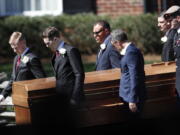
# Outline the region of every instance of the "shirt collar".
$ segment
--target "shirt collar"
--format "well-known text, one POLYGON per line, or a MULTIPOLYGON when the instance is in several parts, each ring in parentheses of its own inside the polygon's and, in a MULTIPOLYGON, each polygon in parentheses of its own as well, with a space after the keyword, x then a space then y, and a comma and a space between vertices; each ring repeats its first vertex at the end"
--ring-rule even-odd
POLYGON ((126 51, 128 47, 131 43, 130 41, 128 44, 127 42, 127 44, 120 52, 121 55, 125 55, 126 51))
POLYGON ((22 54, 21 53, 21 57, 22 57, 26 54, 29 49, 30 48, 26 48, 22 54))
POLYGON ((64 41, 60 41, 59 46, 58 44, 57 50, 59 50, 64 47, 64 41))
POLYGON ((177 30, 178 34, 180 34, 180 26, 177 30))

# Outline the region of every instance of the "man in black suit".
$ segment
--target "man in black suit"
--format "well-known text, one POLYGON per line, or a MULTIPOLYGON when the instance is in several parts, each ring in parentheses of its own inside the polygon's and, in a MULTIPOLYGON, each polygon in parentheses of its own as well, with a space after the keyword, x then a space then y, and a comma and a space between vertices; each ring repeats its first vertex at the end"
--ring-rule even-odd
POLYGON ((168 17, 164 17, 164 12, 162 12, 160 16, 158 18, 158 26, 160 30, 160 31, 164 33, 164 35, 161 39, 163 46, 162 51, 161 58, 163 62, 172 61, 174 61, 175 57, 174 59, 174 56, 173 41, 175 33, 176 33, 176 27, 175 29, 171 23, 172 19, 171 17, 166 18, 168 17))
POLYGON ((97 53, 96 67, 96 71, 101 70, 105 70, 114 68, 118 68, 121 66, 119 65, 121 57, 118 51, 112 46, 111 41, 111 37, 110 32, 111 34, 111 29, 109 23, 103 20, 100 20, 95 23, 93 27, 93 34, 95 39, 98 44, 100 44, 100 48, 98 54, 97 53))
MULTIPOLYGON (((61 110, 59 115, 61 114, 60 118, 61 118, 58 122, 63 121, 61 120, 66 118, 66 116, 70 118, 70 115, 68 115, 69 111, 69 108, 77 108, 84 99, 84 95, 83 88, 85 75, 80 53, 78 49, 74 47, 69 45, 62 40, 61 41, 60 32, 57 28, 53 27, 47 27, 42 34, 42 37, 44 42, 47 48, 48 47, 53 52, 52 63, 55 74, 56 80, 56 90, 55 88, 57 95, 57 106, 60 106, 61 110), (65 113, 65 116, 64 115, 63 113, 65 113), (68 109, 68 114, 67 112, 68 109)), ((72 113, 74 112, 69 112, 72 113)))
POLYGON ((26 40, 24 36, 21 32, 13 32, 9 40, 9 43, 14 52, 17 54, 14 59, 13 68, 11 78, 8 85, 2 91, 0 95, 0 102, 2 102, 5 98, 11 94, 12 90, 12 83, 15 81, 32 80, 30 79, 42 78, 46 77, 45 73, 42 66, 39 58, 33 53, 31 51, 27 46, 26 44, 26 40))
POLYGON ((180 6, 175 5, 171 6, 165 13, 165 16, 168 17, 168 16, 173 18, 173 20, 171 20, 175 23, 176 21, 176 33, 174 37, 174 43, 173 45, 174 49, 174 53, 176 64, 176 90, 178 99, 179 107, 180 105, 180 6))

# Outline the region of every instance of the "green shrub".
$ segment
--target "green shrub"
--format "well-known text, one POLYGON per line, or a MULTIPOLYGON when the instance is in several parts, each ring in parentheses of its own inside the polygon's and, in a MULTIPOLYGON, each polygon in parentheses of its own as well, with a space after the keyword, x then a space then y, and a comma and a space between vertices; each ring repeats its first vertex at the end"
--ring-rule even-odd
POLYGON ((124 16, 120 17, 115 20, 112 21, 112 23, 113 29, 120 28, 121 28, 126 31, 130 40, 136 43, 139 48, 146 54, 151 53, 160 54, 162 48, 160 40, 160 32, 158 31, 157 24, 157 19, 156 15, 148 14, 143 14, 145 15, 133 16, 124 16))
POLYGON ((98 46, 95 41, 92 34, 92 28, 95 21, 102 19, 106 20, 111 24, 112 29, 121 28, 128 32, 129 39, 136 43, 139 48, 146 54, 151 53, 159 54, 161 51, 160 34, 157 27, 157 16, 152 14, 146 14, 135 16, 121 16, 117 18, 111 18, 108 16, 97 16, 93 14, 81 13, 83 14, 69 15, 65 14, 60 16, 48 16, 36 17, 14 16, 8 17, 4 19, 0 20, 0 34, 1 32, 0 41, 1 41, 0 50, 1 50, 0 57, 13 57, 12 52, 8 43, 9 37, 13 31, 19 31, 24 32, 28 43, 34 51, 42 57, 48 57, 51 55, 50 52, 44 45, 41 38, 41 34, 44 29, 49 26, 55 26, 61 30, 63 39, 70 44, 74 46, 78 47, 82 54, 92 54, 97 52, 98 46))

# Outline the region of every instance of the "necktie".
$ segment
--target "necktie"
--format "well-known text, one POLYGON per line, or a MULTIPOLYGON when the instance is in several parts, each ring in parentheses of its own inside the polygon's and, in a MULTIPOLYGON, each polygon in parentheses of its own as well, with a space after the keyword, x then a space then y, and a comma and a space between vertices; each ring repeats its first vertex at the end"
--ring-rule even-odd
POLYGON ((16 66, 16 70, 17 70, 21 62, 21 56, 18 56, 16 66))
POLYGON ((60 56, 60 55, 59 51, 56 51, 56 58, 60 56))
POLYGON ((98 60, 102 52, 102 50, 101 48, 98 54, 98 60))

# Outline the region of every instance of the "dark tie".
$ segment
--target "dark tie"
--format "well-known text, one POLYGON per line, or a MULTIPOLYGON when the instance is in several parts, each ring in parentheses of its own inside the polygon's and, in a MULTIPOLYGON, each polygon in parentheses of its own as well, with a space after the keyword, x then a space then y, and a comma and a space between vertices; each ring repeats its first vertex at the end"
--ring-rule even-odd
POLYGON ((56 51, 56 58, 60 56, 60 55, 59 51, 56 51))
POLYGON ((17 70, 21 62, 21 56, 18 56, 16 66, 16 70, 17 70))

